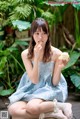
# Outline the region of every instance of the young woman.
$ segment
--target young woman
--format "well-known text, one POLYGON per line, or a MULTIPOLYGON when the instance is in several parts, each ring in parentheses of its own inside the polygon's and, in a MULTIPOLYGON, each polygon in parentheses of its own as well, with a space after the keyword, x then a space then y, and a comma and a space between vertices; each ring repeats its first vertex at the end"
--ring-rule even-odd
POLYGON ((49 28, 48 24, 44 19, 40 18, 38 18, 32 22, 31 29, 31 38, 32 38, 30 42, 29 48, 23 51, 21 55, 26 71, 23 75, 21 79, 18 87, 16 92, 9 97, 10 102, 11 104, 8 108, 9 112, 12 117, 12 119, 28 119, 39 118, 54 117, 60 119, 71 119, 72 117, 72 107, 70 103, 64 103, 64 102, 67 98, 68 93, 67 88, 67 84, 65 80, 65 79, 61 73, 61 71, 66 65, 69 60, 59 58, 62 53, 60 50, 52 46, 51 47, 49 28), (57 106, 57 110, 55 113, 55 104, 57 106), (58 102, 53 101, 55 98, 58 102))

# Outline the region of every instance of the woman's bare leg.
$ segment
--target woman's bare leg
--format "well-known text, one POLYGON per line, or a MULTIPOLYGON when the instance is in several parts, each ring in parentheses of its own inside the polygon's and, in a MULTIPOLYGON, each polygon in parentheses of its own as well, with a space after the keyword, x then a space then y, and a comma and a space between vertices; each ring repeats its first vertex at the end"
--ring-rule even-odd
POLYGON ((9 113, 12 117, 12 119, 29 119, 39 117, 39 115, 33 115, 29 113, 26 111, 26 107, 27 103, 22 101, 18 101, 20 102, 17 102, 9 106, 8 109, 9 113))
MULTIPOLYGON (((18 119, 18 117, 22 117, 20 118, 25 119, 38 118, 41 113, 46 113, 55 111, 54 110, 54 105, 53 101, 45 101, 38 99, 34 99, 32 100, 27 103, 22 101, 18 102, 17 102, 13 104, 9 107, 9 113, 12 115, 13 119, 15 119, 17 117, 17 119, 18 119)), ((61 116, 64 117, 64 114, 68 117, 70 117, 71 114, 68 114, 72 112, 67 110, 68 109, 70 108, 68 108, 66 103, 57 103, 58 106, 64 113, 63 115, 61 111, 61 116), (66 107, 66 108, 63 107, 67 106, 66 107)), ((59 116, 60 116, 60 112, 56 115, 59 116)), ((71 111, 71 106, 70 109, 71 111)), ((53 116, 54 118, 54 113, 53 116)), ((47 116, 46 114, 45 116, 47 116)))
POLYGON ((57 113, 54 113, 54 105, 53 101, 43 101, 39 99, 34 99, 30 101, 29 101, 27 105, 27 109, 29 109, 27 111, 32 114, 39 114, 39 115, 43 113, 44 113, 44 116, 42 116, 47 118, 48 117, 52 117, 62 119, 67 119, 67 118, 60 109, 57 113))
MULTIPOLYGON (((27 109, 29 110, 26 110, 32 114, 38 114, 42 113, 53 112, 54 110, 54 105, 53 101, 42 101, 39 99, 35 99, 31 100, 27 105, 27 109)), ((69 103, 63 103, 57 102, 57 105, 59 109, 63 111, 64 114, 63 115, 61 114, 64 118, 64 115, 69 119, 73 118, 72 117, 72 105, 69 103)), ((59 114, 60 114, 60 113, 59 112, 59 114)), ((59 115, 58 114, 58 116, 59 116, 59 115)))
POLYGON ((54 103, 51 101, 44 101, 40 99, 33 99, 27 103, 27 108, 26 108, 29 113, 33 114, 37 114, 49 112, 53 111, 54 103))

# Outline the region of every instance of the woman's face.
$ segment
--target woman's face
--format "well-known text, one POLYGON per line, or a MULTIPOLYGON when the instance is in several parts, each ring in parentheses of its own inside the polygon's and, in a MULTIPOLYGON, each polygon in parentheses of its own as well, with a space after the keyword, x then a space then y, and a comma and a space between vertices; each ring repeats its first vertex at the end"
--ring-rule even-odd
POLYGON ((33 35, 34 40, 36 44, 41 43, 43 45, 45 45, 48 39, 48 34, 43 31, 42 28, 38 28, 34 34, 33 35))

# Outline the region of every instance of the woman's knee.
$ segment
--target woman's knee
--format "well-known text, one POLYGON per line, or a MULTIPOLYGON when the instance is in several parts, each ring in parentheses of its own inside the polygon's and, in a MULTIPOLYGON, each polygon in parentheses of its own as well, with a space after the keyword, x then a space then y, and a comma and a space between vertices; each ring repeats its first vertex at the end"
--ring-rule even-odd
POLYGON ((27 111, 32 114, 39 114, 40 113, 40 109, 39 104, 37 105, 31 104, 27 104, 27 111))
POLYGON ((8 111, 11 116, 15 116, 16 114, 17 107, 15 105, 11 105, 8 107, 8 111))
POLYGON ((17 102, 13 104, 8 107, 8 111, 11 116, 14 116, 19 115, 19 114, 22 109, 26 109, 26 103, 24 102, 17 102))

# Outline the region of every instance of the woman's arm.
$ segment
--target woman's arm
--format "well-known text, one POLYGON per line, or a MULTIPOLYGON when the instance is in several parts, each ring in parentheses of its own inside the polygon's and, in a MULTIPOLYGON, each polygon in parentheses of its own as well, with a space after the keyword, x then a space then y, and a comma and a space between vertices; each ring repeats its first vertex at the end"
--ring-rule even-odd
POLYGON ((27 58, 28 49, 26 50, 24 50, 21 54, 22 59, 27 73, 28 75, 28 76, 34 84, 38 83, 39 79, 38 81, 38 62, 37 58, 34 58, 34 66, 32 66, 32 64, 31 60, 27 58))
POLYGON ((28 49, 23 51, 21 54, 24 65, 29 78, 30 78, 33 83, 36 84, 39 82, 39 74, 38 63, 40 59, 42 56, 42 52, 43 50, 41 45, 40 44, 36 44, 38 45, 35 45, 34 50, 34 57, 33 58, 34 62, 33 63, 34 63, 32 67, 32 64, 31 60, 27 58, 28 49))
POLYGON ((54 53, 54 57, 56 57, 54 68, 53 75, 53 81, 52 79, 53 85, 57 86, 55 85, 59 85, 58 84, 61 78, 61 72, 64 67, 65 67, 69 60, 67 60, 59 58, 62 54, 62 52, 61 51, 57 49, 57 51, 58 52, 54 53))
POLYGON ((53 80, 52 81, 54 86, 58 85, 59 82, 61 77, 61 69, 58 64, 58 62, 56 60, 54 67, 53 76, 53 80))

